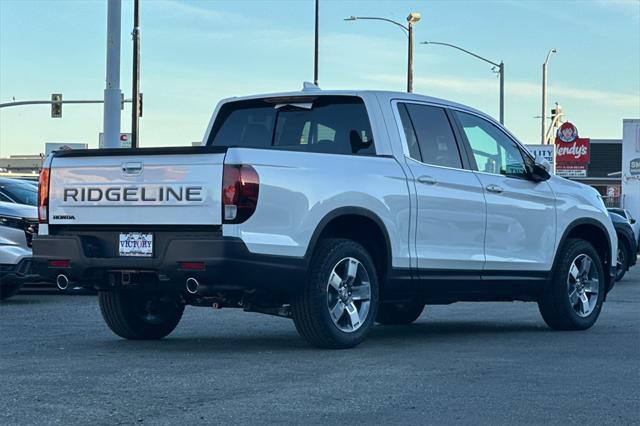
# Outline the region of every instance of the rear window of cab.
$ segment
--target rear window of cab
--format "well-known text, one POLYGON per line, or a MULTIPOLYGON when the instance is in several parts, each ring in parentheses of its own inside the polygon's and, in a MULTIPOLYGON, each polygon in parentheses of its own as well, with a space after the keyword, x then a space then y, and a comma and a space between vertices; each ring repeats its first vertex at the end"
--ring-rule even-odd
POLYGON ((365 105, 361 98, 350 96, 317 96, 294 98, 275 98, 230 102, 222 106, 215 120, 207 145, 280 149, 309 152, 361 155, 375 155, 375 150, 371 128, 365 105))

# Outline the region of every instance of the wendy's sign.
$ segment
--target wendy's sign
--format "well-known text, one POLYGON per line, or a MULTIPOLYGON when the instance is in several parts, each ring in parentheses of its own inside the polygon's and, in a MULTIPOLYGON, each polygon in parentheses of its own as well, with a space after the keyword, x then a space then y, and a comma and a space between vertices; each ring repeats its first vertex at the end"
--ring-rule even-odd
POLYGON ((564 122, 557 131, 555 142, 556 148, 556 164, 557 174, 561 176, 572 177, 586 177, 587 168, 590 158, 589 153, 590 143, 590 139, 586 138, 579 138, 577 129, 571 122, 564 122))

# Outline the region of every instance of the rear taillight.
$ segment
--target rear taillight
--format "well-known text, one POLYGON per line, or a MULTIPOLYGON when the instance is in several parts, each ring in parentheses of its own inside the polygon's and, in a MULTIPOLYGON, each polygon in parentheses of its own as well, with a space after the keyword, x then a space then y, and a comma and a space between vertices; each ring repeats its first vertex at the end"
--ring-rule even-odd
POLYGON ((48 223, 48 215, 49 193, 49 186, 50 168, 43 168, 40 173, 39 181, 38 196, 38 219, 39 223, 44 224, 48 223))
POLYGON ((223 223, 241 223, 247 220, 254 212, 257 206, 259 190, 259 177, 255 169, 249 165, 224 165, 222 192, 222 207, 223 223))

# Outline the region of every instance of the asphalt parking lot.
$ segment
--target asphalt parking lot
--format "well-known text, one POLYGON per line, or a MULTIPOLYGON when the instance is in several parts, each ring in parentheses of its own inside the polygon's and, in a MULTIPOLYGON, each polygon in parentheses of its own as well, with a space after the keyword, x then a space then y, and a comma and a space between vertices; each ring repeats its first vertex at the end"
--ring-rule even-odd
POLYGON ((463 303, 428 308, 415 325, 398 327, 377 326, 364 344, 352 350, 334 351, 312 349, 298 336, 292 322, 284 319, 226 309, 188 308, 178 329, 164 341, 148 342, 123 341, 111 333, 103 323, 95 296, 26 294, 16 296, 0 306, 0 424, 163 424, 232 423, 473 424, 639 424, 640 418, 640 265, 613 289, 596 326, 587 332, 553 332, 545 326, 534 303, 463 303))

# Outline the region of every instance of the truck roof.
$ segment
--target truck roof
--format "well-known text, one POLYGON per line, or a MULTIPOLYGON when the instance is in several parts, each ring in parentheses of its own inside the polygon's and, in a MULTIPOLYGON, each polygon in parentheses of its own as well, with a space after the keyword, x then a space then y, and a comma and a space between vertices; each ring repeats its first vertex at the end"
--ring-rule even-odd
POLYGON ((483 112, 469 106, 455 102, 440 98, 413 93, 397 91, 371 90, 324 90, 316 87, 309 83, 305 83, 303 90, 297 91, 267 93, 227 98, 220 101, 220 105, 227 102, 267 98, 288 97, 321 96, 362 96, 367 94, 372 95, 383 101, 399 100, 411 100, 441 105, 448 107, 470 111, 487 118, 497 124, 497 120, 483 112))

